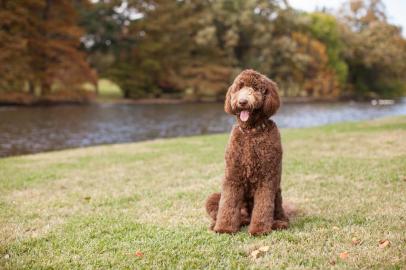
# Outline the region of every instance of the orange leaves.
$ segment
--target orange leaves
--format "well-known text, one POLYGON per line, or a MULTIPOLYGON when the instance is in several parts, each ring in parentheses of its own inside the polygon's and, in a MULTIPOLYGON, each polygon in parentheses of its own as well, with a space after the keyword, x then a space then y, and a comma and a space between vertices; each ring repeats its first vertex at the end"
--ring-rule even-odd
POLYGON ((144 253, 140 250, 139 250, 134 251, 136 252, 132 251, 130 253, 126 254, 131 257, 136 257, 140 259, 144 257, 144 253))
POLYGON ((341 252, 339 255, 339 258, 342 260, 347 260, 349 256, 349 253, 347 251, 343 251, 345 252, 341 252))
POLYGON ((351 241, 352 243, 352 245, 356 246, 354 245, 359 245, 361 242, 361 240, 355 237, 353 237, 351 241))
POLYGON ((293 40, 297 43, 298 47, 298 51, 302 53, 307 54, 312 57, 314 64, 319 65, 326 65, 328 61, 328 57, 327 52, 326 45, 316 39, 315 39, 309 35, 299 32, 293 32, 292 35, 293 40))
POLYGON ((254 260, 258 258, 259 258, 260 252, 259 250, 256 250, 252 251, 250 255, 251 255, 251 256, 254 260))
POLYGON ((258 249, 258 250, 262 252, 265 252, 269 251, 270 247, 268 246, 263 246, 258 249))
POLYGON ((264 255, 265 255, 265 253, 269 251, 270 247, 268 246, 262 246, 257 249, 253 250, 250 254, 251 258, 255 260, 259 258, 264 255))
POLYGON ((144 256, 143 252, 142 252, 139 250, 138 250, 133 254, 137 257, 141 257, 140 258, 144 256))
POLYGON ((5 5, 0 11, 0 17, 8 14, 13 16, 8 20, 12 20, 16 31, 0 33, 0 43, 7 42, 5 46, 1 46, 0 59, 8 63, 7 69, 0 68, 0 80, 6 89, 19 91, 25 87, 18 82, 31 83, 32 89, 40 88, 42 97, 48 95, 53 84, 58 84, 58 89, 69 91, 82 88, 82 83, 89 82, 95 84, 97 76, 88 63, 86 55, 79 48, 81 38, 84 34, 80 27, 77 9, 79 5, 67 0, 58 1, 36 1, 45 3, 38 5, 27 5, 26 1, 17 1, 12 5, 5 5), (13 89, 16 82, 19 88, 13 89))
MULTIPOLYGON (((343 262, 348 261, 352 258, 353 260, 357 260, 357 258, 360 254, 357 253, 361 252, 362 254, 362 250, 369 249, 374 250, 374 252, 378 252, 379 250, 383 250, 389 248, 391 244, 391 242, 387 239, 383 239, 378 241, 378 247, 377 248, 374 244, 375 241, 371 242, 369 241, 365 241, 360 238, 356 237, 353 237, 350 242, 353 247, 352 249, 350 248, 339 253, 338 254, 338 258, 343 262), (359 249, 354 246, 361 246, 359 245, 363 245, 365 246, 360 249, 359 249)), ((331 259, 330 263, 331 265, 335 265, 336 261, 331 259)))
POLYGON ((386 239, 382 240, 380 240, 379 243, 379 248, 383 249, 390 246, 390 241, 386 239))
POLYGON ((308 96, 321 97, 334 97, 338 96, 340 92, 337 74, 335 70, 328 66, 328 61, 329 62, 326 45, 309 35, 299 32, 292 32, 292 38, 297 46, 297 53, 303 56, 303 57, 298 58, 303 60, 303 64, 306 68, 303 70, 298 70, 301 75, 296 77, 296 81, 301 83, 303 89, 308 96))

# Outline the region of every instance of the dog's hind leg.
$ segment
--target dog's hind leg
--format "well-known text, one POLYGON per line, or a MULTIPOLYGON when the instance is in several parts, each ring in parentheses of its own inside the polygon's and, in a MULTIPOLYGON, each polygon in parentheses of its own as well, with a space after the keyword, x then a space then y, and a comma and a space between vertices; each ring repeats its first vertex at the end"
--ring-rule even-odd
MULTIPOLYGON (((221 197, 221 193, 213 193, 207 198, 205 206, 206 210, 206 211, 211 219, 212 223, 211 223, 210 227, 211 231, 214 228, 216 221, 219 206, 219 202, 221 197)), ((250 215, 249 210, 245 204, 244 203, 241 209, 241 226, 244 226, 249 225, 250 221, 250 215)))

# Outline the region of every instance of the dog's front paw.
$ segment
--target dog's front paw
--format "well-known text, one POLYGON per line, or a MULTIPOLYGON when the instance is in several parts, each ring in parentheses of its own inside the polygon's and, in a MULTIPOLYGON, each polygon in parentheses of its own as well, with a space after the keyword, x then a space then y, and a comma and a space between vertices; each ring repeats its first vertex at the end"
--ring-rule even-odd
POLYGON ((252 224, 249 228, 248 230, 249 234, 254 236, 267 234, 271 232, 272 230, 272 226, 267 226, 261 225, 263 226, 258 225, 254 225, 252 224))
POLYGON ((239 230, 236 228, 234 228, 230 226, 216 226, 218 225, 214 226, 213 231, 217 233, 223 233, 232 234, 237 232, 239 230))
POLYGON ((272 225, 272 229, 277 230, 283 230, 288 228, 289 226, 289 221, 279 220, 274 220, 273 224, 272 225))

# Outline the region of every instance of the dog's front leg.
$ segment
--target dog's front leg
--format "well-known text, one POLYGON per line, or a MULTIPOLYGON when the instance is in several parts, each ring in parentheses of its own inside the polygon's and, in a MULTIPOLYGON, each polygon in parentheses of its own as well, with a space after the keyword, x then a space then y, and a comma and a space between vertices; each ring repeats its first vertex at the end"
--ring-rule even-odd
POLYGON ((270 183, 261 183, 261 185, 257 187, 254 197, 254 204, 251 221, 250 225, 248 230, 251 235, 258 235, 267 233, 272 231, 273 216, 274 212, 275 191, 270 183))
POLYGON ((240 228, 241 210, 240 210, 243 197, 243 188, 237 184, 233 183, 229 181, 225 180, 223 185, 216 222, 215 226, 213 230, 218 233, 233 233, 237 232, 240 228))
POLYGON ((282 197, 281 188, 278 188, 278 189, 275 196, 274 215, 273 225, 273 229, 287 229, 289 225, 289 219, 286 215, 283 208, 282 201, 282 197))

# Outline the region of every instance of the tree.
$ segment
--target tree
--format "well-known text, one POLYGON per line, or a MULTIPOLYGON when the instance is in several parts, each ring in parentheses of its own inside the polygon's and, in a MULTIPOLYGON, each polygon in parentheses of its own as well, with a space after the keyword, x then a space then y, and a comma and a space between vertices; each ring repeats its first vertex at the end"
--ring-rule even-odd
MULTIPOLYGON (((44 0, 36 10, 35 14, 36 18, 36 32, 29 41, 29 49, 31 58, 30 64, 34 71, 35 77, 38 78, 42 96, 48 95, 51 91, 52 86, 59 83, 64 88, 72 88, 89 81, 96 85, 96 78, 86 61, 83 53, 79 50, 80 40, 83 33, 81 29, 77 26, 77 14, 72 1, 66 0, 60 0, 56 1, 48 0, 44 0)), ((86 0, 78 1, 74 4, 87 4, 86 0)))
POLYGON ((347 45, 345 56, 346 61, 349 67, 349 74, 348 83, 352 90, 357 96, 362 97, 369 95, 377 96, 399 96, 405 91, 406 79, 406 42, 402 35, 399 27, 392 25, 387 22, 382 1, 374 0, 367 1, 353 1, 346 4, 351 8, 344 8, 341 15, 345 24, 342 29, 344 41, 347 45))
POLYGON ((29 8, 37 5, 39 1, 35 0, 26 2, 24 7, 16 1, 8 0, 0 0, 0 62, 4 64, 0 64, 0 90, 8 90, 21 91, 24 87, 24 82, 26 79, 31 80, 33 79, 29 64, 27 60, 29 58, 28 51, 28 40, 29 34, 33 32, 32 22, 29 15, 29 8))
POLYGON ((107 72, 116 59, 120 51, 125 46, 125 33, 131 21, 131 16, 120 10, 124 9, 126 1, 116 0, 101 0, 88 5, 78 5, 79 21, 79 26, 85 30, 84 34, 81 38, 82 42, 82 47, 87 53, 90 63, 98 72, 99 76, 108 76, 107 72))
POLYGON ((110 76, 123 90, 125 97, 159 96, 163 93, 180 93, 184 91, 190 92, 193 96, 200 96, 206 91, 213 93, 221 92, 227 86, 230 75, 227 62, 222 51, 218 48, 216 30, 212 25, 213 20, 210 11, 210 1, 168 1, 158 0, 156 1, 145 1, 141 4, 137 1, 129 3, 129 7, 142 14, 138 20, 134 20, 124 31, 125 37, 129 42, 123 43, 114 63, 109 71, 110 76))
POLYGON ((310 32, 311 36, 324 44, 325 44, 328 57, 328 64, 330 68, 334 70, 334 71, 337 76, 338 80, 342 87, 344 87, 347 80, 348 72, 348 67, 343 57, 344 51, 344 45, 340 30, 340 24, 335 17, 329 14, 320 12, 314 12, 305 15, 309 21, 306 26, 308 32, 310 32))
POLYGON ((2 20, 0 36, 2 37, 0 58, 10 64, 6 66, 6 72, 2 73, 9 78, 2 81, 7 88, 29 82, 31 92, 36 86, 40 88, 42 96, 50 95, 53 86, 68 90, 78 88, 85 82, 96 83, 96 76, 87 63, 84 54, 79 50, 80 40, 83 33, 77 24, 76 6, 88 4, 86 0, 78 0, 74 1, 64 0, 23 0, 19 1, 1 0, 0 4, 2 8, 0 15, 2 20))
POLYGON ((0 89, 21 90, 29 88, 31 93, 38 88, 42 96, 46 96, 56 89, 79 89, 85 81, 97 84, 96 72, 116 82, 121 88, 126 98, 159 97, 167 94, 197 99, 208 96, 217 98, 222 96, 233 78, 241 69, 254 68, 279 82, 282 95, 293 96, 336 97, 345 93, 360 95, 399 95, 405 85, 406 45, 399 28, 389 24, 386 19, 384 6, 380 0, 354 0, 345 5, 339 18, 323 12, 307 13, 295 10, 289 6, 287 1, 275 0, 198 0, 102 0, 90 2, 86 0, 0 0, 0 60, 8 65, 0 65, 0 89))

